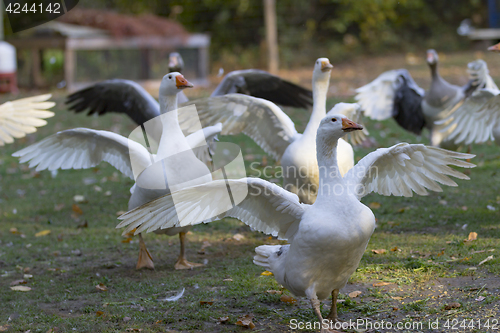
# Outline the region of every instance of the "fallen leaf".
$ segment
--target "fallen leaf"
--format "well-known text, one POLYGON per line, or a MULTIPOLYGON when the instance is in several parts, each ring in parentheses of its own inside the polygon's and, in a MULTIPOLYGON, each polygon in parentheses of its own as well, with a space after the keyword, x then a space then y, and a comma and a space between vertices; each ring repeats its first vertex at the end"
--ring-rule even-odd
POLYGON ((445 310, 449 310, 457 308, 460 308, 461 306, 461 304, 457 302, 452 302, 454 303, 451 303, 445 306, 445 310))
POLYGON ((65 206, 62 202, 61 204, 58 204, 54 206, 54 211, 61 211, 64 207, 65 206))
POLYGON ((225 279, 223 279, 223 282, 233 282, 233 279, 229 278, 225 279))
POLYGON ((232 238, 237 241, 241 241, 241 240, 245 239, 245 236, 241 234, 238 233, 234 235, 233 236, 232 238))
POLYGON ((374 283, 373 286, 376 287, 386 286, 392 284, 388 282, 377 282, 379 283, 374 283))
POLYGON ((492 255, 490 256, 489 256, 480 262, 478 265, 479 266, 487 262, 488 261, 492 260, 493 258, 494 260, 494 256, 492 255))
POLYGON ((10 232, 13 234, 20 234, 20 233, 17 228, 13 227, 14 228, 10 228, 9 231, 10 232))
POLYGON ((23 277, 23 279, 29 279, 33 278, 33 275, 29 274, 24 274, 23 277))
POLYGON ((478 234, 475 232, 470 232, 468 236, 468 239, 464 240, 464 242, 468 242, 477 240, 477 238, 478 234))
POLYGON ((27 284, 27 281, 20 279, 22 280, 16 280, 11 282, 10 285, 10 286, 14 286, 23 284, 27 284))
POLYGON ((376 254, 383 254, 387 252, 385 249, 372 249, 371 251, 376 254))
POLYGON ((229 317, 227 316, 223 317, 218 318, 218 322, 221 324, 225 324, 225 323, 229 322, 229 317))
POLYGON ((255 328, 255 324, 253 324, 252 319, 253 319, 253 315, 250 315, 248 314, 244 316, 238 318, 237 322, 235 324, 243 327, 252 329, 255 328))
POLYGON ((41 231, 35 234, 35 237, 38 237, 45 236, 51 233, 51 230, 45 230, 41 231))
POLYGON ((272 290, 267 290, 266 293, 273 294, 282 294, 282 291, 272 290))
POLYGON ((401 300, 404 298, 397 296, 391 296, 392 299, 397 300, 401 300))
POLYGON ((262 272, 261 275, 264 276, 272 276, 273 274, 272 272, 265 270, 267 271, 262 272))
POLYGON ((381 206, 381 204, 377 202, 372 202, 369 204, 369 208, 374 209, 379 209, 381 206))
POLYGON ((207 241, 203 241, 203 243, 200 249, 199 251, 198 249, 198 254, 205 254, 206 251, 205 250, 206 248, 211 246, 211 244, 207 241))
POLYGON ((61 254, 61 252, 59 251, 56 251, 52 252, 52 255, 55 256, 60 256, 61 254))
POLYGON ((354 291, 350 293, 347 295, 351 298, 355 298, 359 296, 359 295, 363 293, 360 291, 354 291))
POLYGON ((480 302, 482 301, 486 299, 487 298, 483 296, 480 296, 474 300, 480 302))
POLYGON ((74 202, 79 203, 83 203, 87 202, 87 201, 83 195, 75 195, 73 198, 74 202))
POLYGON ((96 289, 99 291, 107 291, 107 287, 102 283, 98 283, 100 284, 96 285, 96 289))
POLYGON ((7 325, 3 326, 0 326, 0 332, 4 332, 8 330, 9 330, 10 326, 11 325, 7 325))
POLYGON ((398 251, 398 247, 397 246, 392 248, 391 247, 390 251, 394 252, 398 251))
POLYGON ((99 317, 103 315, 105 313, 102 311, 97 311, 96 314, 97 317, 99 317))
POLYGON ((280 297, 280 301, 286 303, 294 304, 298 301, 296 299, 287 295, 283 295, 280 297))
POLYGON ((213 305, 214 301, 212 300, 210 301, 200 301, 200 305, 213 305))
POLYGON ((72 207, 72 211, 78 215, 82 215, 83 213, 82 209, 76 204, 73 204, 72 207))
POLYGON ((26 292, 31 290, 31 288, 26 286, 14 286, 10 287, 11 290, 18 291, 26 292))
POLYGON ((120 241, 123 243, 130 243, 132 239, 130 236, 129 238, 127 238, 120 241))
POLYGON ((143 329, 135 328, 127 328, 126 331, 133 332, 141 332, 142 330, 143 329))
POLYGON ((443 250, 437 254, 438 257, 444 255, 444 250, 443 250))
POLYGON ((444 206, 446 206, 448 204, 446 200, 439 200, 439 204, 440 204, 444 206))

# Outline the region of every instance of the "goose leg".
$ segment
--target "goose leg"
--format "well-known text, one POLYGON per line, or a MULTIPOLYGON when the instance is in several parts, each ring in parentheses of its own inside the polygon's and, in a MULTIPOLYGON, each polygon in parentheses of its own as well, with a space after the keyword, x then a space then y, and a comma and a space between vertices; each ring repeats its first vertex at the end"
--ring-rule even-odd
POLYGON ((327 318, 329 321, 333 321, 333 323, 335 323, 339 321, 337 313, 337 299, 339 292, 339 290, 338 289, 334 289, 331 294, 332 296, 332 303, 331 307, 330 312, 327 318))
POLYGON ((180 254, 178 259, 175 265, 174 264, 174 268, 178 270, 183 269, 191 269, 195 267, 205 266, 203 264, 195 263, 194 263, 187 261, 185 253, 185 242, 186 234, 185 232, 181 232, 179 233, 180 243, 180 254))
POLYGON ((141 234, 139 234, 139 244, 140 248, 138 261, 136 267, 136 269, 146 268, 149 269, 154 269, 154 264, 151 256, 144 242, 141 234))

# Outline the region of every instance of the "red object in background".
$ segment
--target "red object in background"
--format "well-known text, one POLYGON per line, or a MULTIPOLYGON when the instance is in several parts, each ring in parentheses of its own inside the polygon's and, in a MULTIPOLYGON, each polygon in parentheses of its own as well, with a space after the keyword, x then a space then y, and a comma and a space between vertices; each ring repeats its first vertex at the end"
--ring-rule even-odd
POLYGON ((0 93, 9 93, 7 92, 14 93, 18 93, 17 80, 17 73, 15 72, 13 73, 0 73, 0 93))

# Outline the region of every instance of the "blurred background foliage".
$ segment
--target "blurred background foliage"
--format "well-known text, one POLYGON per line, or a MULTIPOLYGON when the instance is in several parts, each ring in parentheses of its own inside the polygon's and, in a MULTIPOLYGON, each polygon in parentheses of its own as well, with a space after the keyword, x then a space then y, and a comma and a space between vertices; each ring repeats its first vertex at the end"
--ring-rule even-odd
MULTIPOLYGON (((470 17, 476 27, 488 27, 487 0, 481 0, 282 0, 277 0, 278 30, 280 53, 280 68, 308 65, 311 58, 326 56, 336 62, 344 60, 356 55, 382 54, 392 52, 407 52, 422 53, 428 48, 434 48, 442 52, 447 52, 470 48, 470 41, 466 38, 457 35, 456 30, 462 20, 470 17)), ((177 20, 192 32, 208 32, 212 35, 211 60, 213 68, 223 67, 227 69, 246 67, 266 67, 265 34, 262 0, 147 0, 143 1, 131 0, 81 0, 80 7, 108 9, 127 14, 151 13, 177 20)))

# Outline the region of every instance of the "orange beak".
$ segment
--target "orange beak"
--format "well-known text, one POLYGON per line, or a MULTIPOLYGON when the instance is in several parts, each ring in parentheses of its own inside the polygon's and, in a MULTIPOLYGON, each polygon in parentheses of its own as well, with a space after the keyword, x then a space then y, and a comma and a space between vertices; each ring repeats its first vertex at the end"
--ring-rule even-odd
POLYGON ((192 88, 193 86, 193 84, 188 81, 181 75, 177 75, 176 78, 176 87, 179 89, 192 88))
POLYGON ((346 118, 342 118, 342 130, 345 132, 350 132, 356 130, 362 130, 363 128, 362 126, 346 118))
POLYGON ((491 45, 488 49, 488 51, 500 52, 500 43, 496 44, 492 46, 491 45))
POLYGON ((321 70, 322 72, 326 72, 331 70, 333 69, 333 65, 332 65, 327 61, 322 61, 321 64, 321 70))

